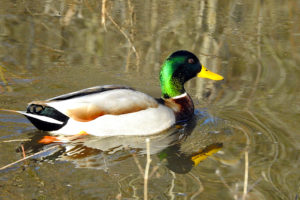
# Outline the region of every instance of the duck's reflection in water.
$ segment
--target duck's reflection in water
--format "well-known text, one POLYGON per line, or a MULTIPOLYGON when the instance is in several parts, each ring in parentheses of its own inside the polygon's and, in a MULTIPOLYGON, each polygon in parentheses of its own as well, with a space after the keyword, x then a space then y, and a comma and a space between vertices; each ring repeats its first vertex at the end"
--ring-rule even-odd
POLYGON ((199 121, 199 116, 194 116, 191 120, 182 124, 178 124, 166 132, 152 136, 131 136, 97 137, 89 135, 85 135, 74 137, 58 136, 59 140, 48 144, 39 143, 46 137, 50 137, 48 133, 42 132, 34 132, 31 141, 25 142, 23 145, 26 153, 35 153, 51 147, 51 146, 55 145, 58 147, 33 157, 41 162, 50 160, 61 161, 68 161, 74 163, 75 166, 81 168, 90 168, 107 170, 110 167, 130 158, 143 155, 147 152, 145 139, 150 138, 150 155, 158 155, 160 162, 176 173, 188 173, 191 169, 209 156, 219 151, 223 146, 222 142, 218 141, 205 140, 206 144, 202 144, 200 149, 193 149, 193 151, 189 153, 181 151, 181 147, 195 128, 197 121, 199 121))

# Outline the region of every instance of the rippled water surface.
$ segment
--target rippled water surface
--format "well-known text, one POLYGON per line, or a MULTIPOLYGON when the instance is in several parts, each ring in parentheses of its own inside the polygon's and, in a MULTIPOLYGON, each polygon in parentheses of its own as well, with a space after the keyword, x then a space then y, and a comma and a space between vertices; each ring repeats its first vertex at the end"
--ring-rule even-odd
MULTIPOLYGON (((206 79, 193 79, 184 86, 193 99, 196 109, 193 120, 162 134, 150 137, 150 147, 151 161, 147 191, 149 199, 299 199, 300 191, 300 121, 300 1, 294 1, 160 1, 88 1, 84 0, 72 1, 38 1, 26 0, 18 2, 5 0, 0 4, 0 108, 24 110, 28 102, 51 97, 96 85, 115 84, 127 85, 156 97, 161 96, 158 76, 161 64, 166 57, 174 51, 184 49, 194 52, 206 67, 224 76, 225 80, 217 83, 206 79)), ((146 137, 117 137, 113 138, 79 137, 68 143, 42 145, 37 142, 48 134, 37 131, 23 116, 0 111, 0 199, 144 199, 144 171, 146 163, 146 137), (30 158, 11 166, 5 166, 26 156, 30 158)))

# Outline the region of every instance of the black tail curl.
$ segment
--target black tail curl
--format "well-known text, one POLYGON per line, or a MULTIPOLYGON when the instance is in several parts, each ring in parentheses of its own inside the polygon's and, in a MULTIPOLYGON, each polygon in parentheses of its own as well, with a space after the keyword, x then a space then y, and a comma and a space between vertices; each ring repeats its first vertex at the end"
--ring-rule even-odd
POLYGON ((26 114, 27 113, 35 115, 36 115, 36 117, 25 115, 34 126, 40 130, 47 131, 53 131, 57 130, 61 128, 66 124, 69 119, 70 118, 52 107, 35 104, 30 104, 27 108, 26 114), (53 123, 40 119, 38 116, 43 116, 51 118, 56 120, 62 122, 62 124, 59 124, 53 123))

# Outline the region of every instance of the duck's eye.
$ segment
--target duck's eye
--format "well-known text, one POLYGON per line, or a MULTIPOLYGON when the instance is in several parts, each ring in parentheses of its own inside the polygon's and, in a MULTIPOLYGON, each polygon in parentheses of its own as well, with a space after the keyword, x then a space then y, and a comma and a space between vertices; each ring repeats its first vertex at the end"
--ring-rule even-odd
POLYGON ((194 64, 195 62, 193 58, 189 58, 188 61, 189 64, 194 64))

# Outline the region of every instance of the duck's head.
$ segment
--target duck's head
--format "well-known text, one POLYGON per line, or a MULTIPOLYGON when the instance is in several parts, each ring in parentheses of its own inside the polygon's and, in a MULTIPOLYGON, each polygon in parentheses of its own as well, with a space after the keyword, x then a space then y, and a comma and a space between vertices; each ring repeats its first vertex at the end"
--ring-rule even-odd
POLYGON ((185 93, 184 86, 183 86, 185 82, 197 76, 197 77, 208 78, 214 80, 223 80, 223 77, 208 70, 202 65, 197 57, 192 53, 188 51, 180 50, 182 51, 177 51, 170 55, 165 61, 162 66, 160 73, 160 79, 162 94, 162 98, 171 98, 185 93))

